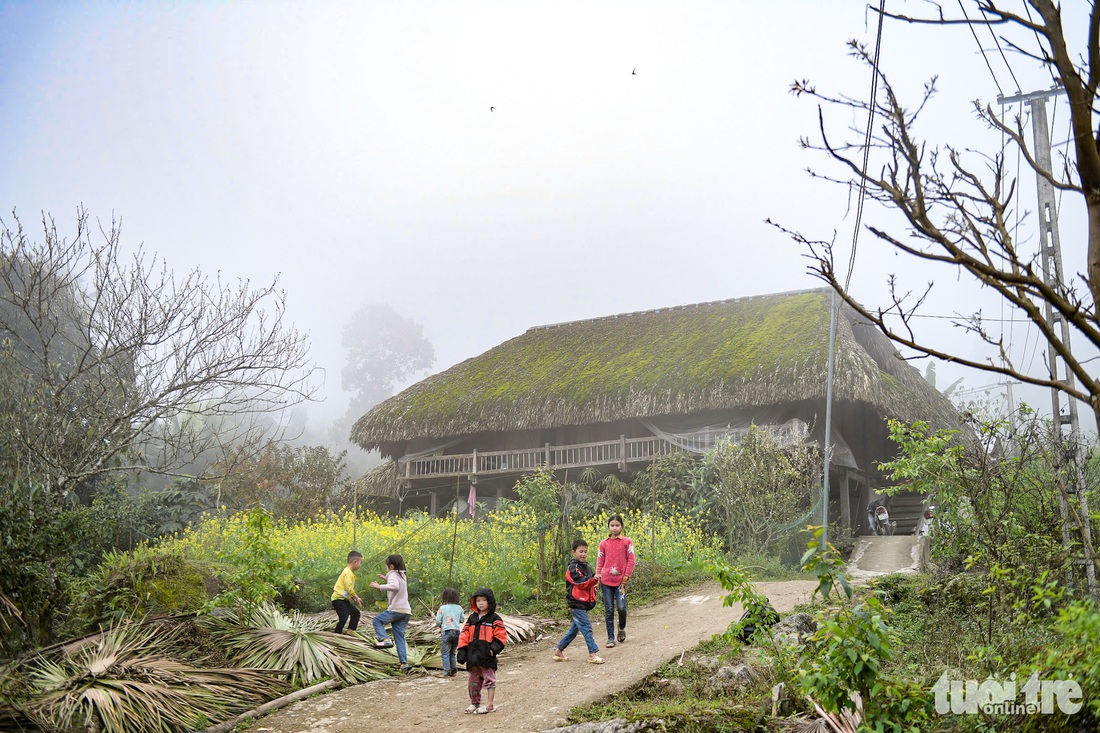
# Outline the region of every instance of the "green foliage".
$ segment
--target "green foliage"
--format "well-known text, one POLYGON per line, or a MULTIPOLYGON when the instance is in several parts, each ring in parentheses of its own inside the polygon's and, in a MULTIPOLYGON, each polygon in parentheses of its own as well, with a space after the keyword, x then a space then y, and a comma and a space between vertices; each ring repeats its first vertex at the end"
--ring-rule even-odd
POLYGON ((727 535, 727 545, 731 553, 772 554, 783 545, 791 532, 801 527, 803 518, 811 506, 815 477, 820 474, 821 456, 816 447, 808 445, 789 445, 781 447, 770 433, 754 425, 741 442, 723 441, 704 456, 701 471, 713 489, 716 504, 725 519, 727 535))
POLYGON ((1074 680, 1081 686, 1083 708, 1075 714, 1065 716, 1056 706, 1054 714, 1038 714, 1030 716, 1023 728, 1029 731, 1050 731, 1058 733, 1100 728, 1100 613, 1094 605, 1085 601, 1075 601, 1059 609, 1053 628, 1055 635, 1046 648, 1040 648, 1018 676, 1026 679, 1034 672, 1043 680, 1074 680))
POLYGON ((729 607, 738 604, 749 611, 743 619, 731 623, 722 636, 728 642, 732 644, 737 643, 746 626, 756 627, 754 638, 767 636, 767 632, 762 623, 763 619, 756 611, 761 610, 768 601, 767 597, 757 591, 750 576, 746 570, 721 563, 713 567, 712 574, 727 593, 723 598, 723 605, 729 607))
POLYGON ((291 571, 292 565, 286 553, 277 544, 270 532, 272 521, 271 514, 262 507, 254 507, 246 513, 245 531, 240 545, 219 553, 218 558, 226 568, 220 574, 227 588, 209 603, 206 610, 210 611, 216 608, 233 608, 239 618, 246 619, 263 604, 272 601, 279 591, 293 588, 296 584, 291 571))
POLYGON ((805 569, 819 577, 818 591, 826 602, 834 601, 817 619, 817 630, 807 645, 799 671, 799 685, 803 692, 817 701, 827 711, 838 712, 842 709, 857 709, 852 695, 857 692, 862 702, 866 724, 873 730, 902 732, 918 729, 930 718, 931 698, 926 689, 889 678, 884 673, 885 666, 892 660, 898 637, 886 620, 888 610, 877 593, 857 595, 843 572, 843 563, 835 549, 822 543, 823 529, 816 528, 814 538, 809 544, 804 560, 805 569))
POLYGON ((558 579, 562 577, 571 551, 571 536, 567 518, 563 510, 563 486, 555 480, 552 471, 540 466, 535 472, 523 476, 517 481, 515 488, 522 511, 534 519, 534 526, 538 549, 538 573, 536 589, 540 594, 558 586, 558 579))
POLYGON ((128 619, 188 612, 202 607, 208 600, 208 584, 212 579, 208 569, 188 559, 181 549, 163 549, 142 545, 129 552, 113 551, 106 553, 98 566, 83 579, 75 583, 72 593, 74 600, 69 629, 77 634, 89 632, 103 626, 118 624, 128 619))
POLYGON ((1033 573, 1064 570, 1068 558, 1062 543, 1060 505, 1057 483, 1066 480, 1061 448, 1051 439, 1049 424, 1033 417, 1014 426, 1003 420, 979 423, 978 430, 980 445, 969 448, 955 442, 951 431, 932 431, 927 423, 919 422, 909 425, 890 420, 890 439, 899 445, 900 457, 880 467, 897 484, 892 491, 906 488, 930 495, 929 501, 937 505, 936 541, 933 545, 934 558, 982 567, 1029 568, 1033 573))

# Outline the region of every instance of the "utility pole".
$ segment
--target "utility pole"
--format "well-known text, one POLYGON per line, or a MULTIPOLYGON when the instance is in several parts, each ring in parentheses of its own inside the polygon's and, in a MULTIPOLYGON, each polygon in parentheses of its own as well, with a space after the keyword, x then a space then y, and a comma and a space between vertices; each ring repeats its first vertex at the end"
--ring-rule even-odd
MULTIPOLYGON (((1040 232, 1040 251, 1045 283, 1053 288, 1062 288, 1063 274, 1055 190, 1050 180, 1038 171, 1052 172, 1050 136, 1045 100, 1065 92, 1060 86, 1055 88, 1007 97, 997 97, 1001 106, 1025 101, 1031 109, 1037 187, 1038 213, 1040 232)), ((1051 388, 1052 418, 1058 443, 1065 448, 1057 453, 1058 464, 1070 463, 1069 470, 1060 472, 1072 478, 1065 494, 1077 496, 1081 518, 1080 528, 1086 548, 1092 547, 1089 509, 1084 485, 1077 401, 1060 390, 1051 388)), ((1063 382, 1071 390, 1075 384, 1074 375, 1053 348, 1048 348, 1048 367, 1052 380, 1063 382)), ((1045 304, 1045 320, 1052 330, 1059 329, 1062 342, 1067 350, 1071 349, 1069 325, 1047 300, 1045 304)), ((1060 491, 1063 543, 1067 550, 1072 544, 1072 534, 1076 524, 1070 517, 1071 507, 1060 491)), ((1098 601, 1095 568, 1091 558, 1084 557, 1074 561, 1086 565, 1087 586, 1093 602, 1098 601)), ((1072 588, 1073 574, 1071 569, 1069 581, 1072 588)))

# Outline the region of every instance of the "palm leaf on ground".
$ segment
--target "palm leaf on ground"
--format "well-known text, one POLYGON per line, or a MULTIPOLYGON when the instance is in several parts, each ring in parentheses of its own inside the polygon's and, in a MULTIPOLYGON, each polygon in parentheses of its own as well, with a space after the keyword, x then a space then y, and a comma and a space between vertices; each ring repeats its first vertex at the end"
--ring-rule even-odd
POLYGON ((279 694, 283 686, 271 671, 258 669, 199 669, 173 659, 174 632, 159 628, 130 624, 110 629, 92 643, 83 646, 71 654, 54 659, 38 658, 26 672, 31 694, 23 711, 43 729, 68 730, 76 729, 101 730, 107 733, 131 733, 137 731, 171 732, 197 729, 212 721, 225 719, 279 694))
POLYGON ((338 678, 349 685, 384 678, 393 675, 396 659, 391 653, 374 649, 359 635, 339 635, 323 630, 329 625, 296 612, 286 613, 271 605, 259 607, 250 617, 247 625, 241 625, 234 617, 208 618, 203 623, 223 644, 230 659, 243 666, 282 670, 290 674, 292 685, 302 687, 329 678, 338 678))

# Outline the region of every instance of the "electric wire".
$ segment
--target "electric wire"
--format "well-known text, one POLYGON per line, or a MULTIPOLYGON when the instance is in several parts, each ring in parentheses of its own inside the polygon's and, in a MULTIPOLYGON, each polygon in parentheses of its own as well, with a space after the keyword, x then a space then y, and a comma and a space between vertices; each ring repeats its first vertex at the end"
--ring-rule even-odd
POLYGON ((999 95, 1003 98, 1004 94, 996 75, 983 48, 975 30, 972 22, 963 5, 962 0, 957 0, 961 11, 964 17, 981 54, 998 90, 999 95))
POLYGON ((993 39, 998 51, 1016 86, 1017 93, 1022 92, 1020 84, 1014 73, 1012 67, 1007 60, 999 39, 996 35, 991 24, 988 21, 988 16, 983 8, 983 16, 986 17, 986 25, 993 39))
POLYGON ((885 0, 880 0, 879 13, 874 54, 872 62, 872 78, 868 101, 868 116, 864 139, 863 156, 852 239, 852 245, 848 267, 845 277, 844 292, 848 291, 854 269, 857 251, 860 228, 867 187, 867 174, 873 129, 873 124, 877 102, 877 92, 879 77, 879 67, 885 8, 885 0))

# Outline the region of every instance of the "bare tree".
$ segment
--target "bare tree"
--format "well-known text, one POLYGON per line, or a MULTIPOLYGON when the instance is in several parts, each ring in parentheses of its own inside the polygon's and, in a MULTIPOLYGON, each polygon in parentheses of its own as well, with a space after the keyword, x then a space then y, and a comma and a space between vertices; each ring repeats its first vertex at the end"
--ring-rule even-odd
POLYGON ((306 338, 284 322, 286 295, 273 284, 253 289, 247 281, 228 284, 194 270, 180 279, 158 258, 140 248, 130 257, 123 255, 118 222, 101 231, 103 242, 94 244, 88 213, 78 212, 76 233, 70 241, 60 236, 52 219, 43 218, 44 239, 39 243, 29 239, 16 216, 14 229, 0 219, 0 337, 4 342, 4 356, 22 377, 4 380, 4 427, 22 473, 62 493, 100 473, 141 470, 170 473, 203 452, 223 445, 256 443, 272 422, 251 419, 307 400, 315 389, 306 338))
POLYGON ((948 25, 966 23, 990 26, 1002 42, 1025 63, 1040 64, 1069 97, 1073 150, 1061 170, 1045 170, 1026 141, 1023 120, 975 102, 977 116, 1008 141, 995 155, 989 156, 947 145, 930 145, 915 132, 918 119, 935 91, 936 79, 927 83, 916 107, 905 106, 867 49, 852 41, 853 54, 867 64, 878 81, 878 94, 868 101, 819 92, 808 80, 794 83, 792 92, 818 99, 823 105, 874 114, 875 126, 869 140, 873 165, 864 166, 864 140, 836 141, 826 135, 825 114, 819 111, 820 140, 803 140, 805 147, 824 152, 841 173, 810 172, 816 177, 865 190, 868 197, 903 216, 904 230, 891 232, 871 225, 866 229, 899 253, 939 266, 954 275, 961 271, 995 293, 1036 327, 1051 349, 1065 361, 1077 384, 1055 375, 1033 375, 1014 361, 1007 346, 979 313, 954 320, 965 331, 996 350, 998 356, 984 361, 944 350, 919 330, 914 319, 933 286, 911 291, 893 274, 889 279, 890 304, 880 307, 866 307, 855 300, 835 264, 833 244, 785 230, 809 248, 813 273, 830 284, 851 305, 892 340, 922 354, 1011 377, 1025 383, 1055 388, 1090 405, 1100 426, 1100 383, 1045 316, 1047 304, 1069 324, 1072 336, 1100 349, 1100 326, 1096 307, 1100 286, 1100 136, 1095 129, 1097 83, 1100 79, 1100 6, 1093 4, 1088 13, 1088 34, 1084 48, 1069 48, 1060 6, 1049 0, 1013 2, 1020 14, 993 0, 977 0, 963 18, 932 3, 934 17, 921 18, 887 13, 886 18, 911 24, 948 25), (1023 247, 1013 236, 1011 203, 1016 184, 1005 165, 1008 150, 1018 151, 1033 169, 1061 192, 1082 196, 1088 213, 1088 259, 1074 280, 1050 284, 1045 280, 1039 253, 1023 247))
POLYGON ((18 625, 7 624, 0 638, 0 649, 10 652, 27 643, 49 641, 57 609, 63 607, 68 576, 95 559, 96 527, 87 506, 100 490, 140 470, 173 475, 204 454, 207 461, 226 456, 246 457, 261 446, 273 423, 268 415, 310 398, 315 386, 305 338, 285 322, 285 294, 273 284, 253 289, 248 282, 225 283, 195 270, 178 278, 163 261, 140 248, 128 257, 121 248, 118 222, 93 233, 88 214, 80 210, 72 239, 62 237, 51 219, 43 217, 43 240, 33 242, 13 213, 13 227, 0 219, 0 536, 0 600, 18 610, 18 625))

